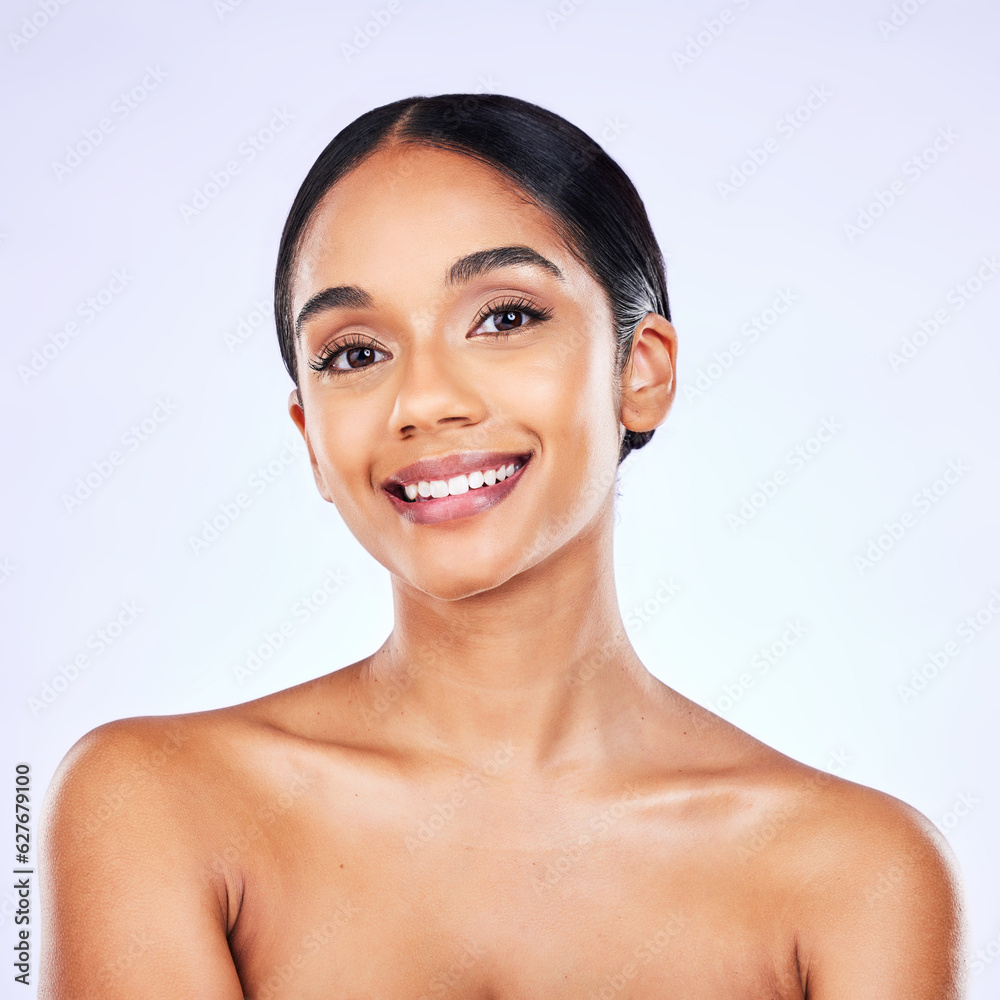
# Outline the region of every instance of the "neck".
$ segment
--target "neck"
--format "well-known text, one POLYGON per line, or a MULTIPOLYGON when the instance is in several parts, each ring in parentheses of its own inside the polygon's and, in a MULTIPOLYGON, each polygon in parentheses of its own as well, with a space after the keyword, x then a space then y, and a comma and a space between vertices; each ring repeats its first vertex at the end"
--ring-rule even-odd
POLYGON ((406 738, 464 760, 488 759, 498 746, 508 743, 517 747, 519 758, 539 763, 581 758, 593 760, 634 726, 638 712, 654 682, 637 657, 624 631, 613 576, 612 513, 609 508, 585 531, 543 561, 496 588, 451 602, 428 596, 395 577, 393 581, 395 624, 392 634, 371 661, 364 678, 376 703, 380 698, 385 725, 405 730, 406 738))

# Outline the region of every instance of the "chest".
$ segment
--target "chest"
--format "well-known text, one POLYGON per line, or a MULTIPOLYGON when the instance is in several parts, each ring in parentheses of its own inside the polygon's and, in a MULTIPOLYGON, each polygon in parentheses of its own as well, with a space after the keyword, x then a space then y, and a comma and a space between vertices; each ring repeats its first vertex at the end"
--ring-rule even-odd
POLYGON ((347 823, 327 824, 315 816, 299 822, 274 822, 244 849, 245 887, 239 918, 229 941, 248 1000, 338 997, 353 1000, 416 1000, 439 997, 521 1000, 529 996, 557 1000, 611 1000, 668 997, 773 1000, 802 996, 792 948, 753 869, 727 860, 716 843, 695 844, 683 829, 657 834, 644 816, 623 809, 511 820, 509 810, 494 815, 436 801, 424 809, 373 811, 358 807, 347 823))

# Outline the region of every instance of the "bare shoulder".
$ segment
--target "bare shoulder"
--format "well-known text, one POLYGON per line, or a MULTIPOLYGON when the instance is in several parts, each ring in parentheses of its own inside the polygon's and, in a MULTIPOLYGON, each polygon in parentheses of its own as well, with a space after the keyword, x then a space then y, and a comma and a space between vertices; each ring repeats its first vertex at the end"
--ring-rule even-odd
POLYGON ((85 888, 91 871, 108 871, 115 865, 125 876, 130 869, 147 867, 168 856, 180 871, 197 868, 202 847, 210 846, 212 825, 218 823, 220 808, 232 776, 219 722, 197 714, 123 719, 100 726, 80 738, 64 756, 47 791, 41 815, 41 846, 45 868, 53 877, 52 891, 71 885, 85 888))
POLYGON ((287 735, 282 729, 274 701, 277 695, 221 709, 185 714, 128 718, 101 725, 79 739, 61 761, 47 793, 46 813, 72 822, 79 832, 120 825, 132 817, 140 823, 153 811, 166 830, 172 817, 190 825, 195 802, 218 820, 218 807, 225 803, 227 792, 241 792, 246 781, 266 780, 267 768, 260 770, 261 760, 279 764, 282 756, 273 752, 287 735))
POLYGON ((915 808, 891 795, 790 758, 701 707, 687 703, 691 726, 685 726, 700 761, 695 773, 703 773, 710 788, 713 778, 733 790, 731 834, 736 837, 736 851, 743 861, 767 865, 772 857, 778 869, 808 876, 809 883, 843 882, 859 892, 862 898, 873 900, 891 894, 893 884, 921 881, 951 888, 958 885, 958 871, 950 846, 935 825, 915 808))
POLYGON ((797 963, 810 1000, 909 997, 913 1000, 958 1000, 965 994, 965 924, 960 874, 953 852, 943 835, 921 812, 896 797, 789 758, 703 708, 679 697, 675 703, 693 787, 703 793, 712 852, 725 866, 732 883, 747 886, 794 942, 797 963))
POLYGON ((800 959, 816 998, 850 995, 864 987, 869 997, 906 995, 937 1000, 957 1000, 964 995, 966 979, 966 929, 960 875, 955 857, 945 838, 922 813, 891 795, 840 779, 832 779, 803 811, 801 839, 787 852, 789 880, 796 879, 795 896, 798 904, 800 959))
POLYGON ((747 844, 750 855, 765 853, 772 842, 783 869, 807 879, 808 884, 873 905, 898 893, 929 891, 951 894, 959 884, 958 868, 947 841, 930 820, 912 806, 891 795, 775 754, 760 771, 760 808, 755 816, 752 841, 747 844))
POLYGON ((76 816, 83 822, 98 819, 106 823, 114 813, 121 812, 125 803, 159 800, 166 806, 172 790, 182 784, 185 772, 197 767, 214 748, 223 721, 211 718, 215 712, 186 715, 128 718, 104 724, 87 733, 74 744, 60 763, 48 792, 48 811, 75 813, 92 805, 94 816, 76 816))
POLYGON ((896 797, 792 760, 766 747, 752 756, 743 780, 749 796, 738 830, 737 863, 762 880, 781 900, 794 927, 797 955, 811 1000, 839 997, 892 997, 905 993, 917 1000, 956 1000, 964 995, 965 925, 960 875, 955 857, 944 836, 921 812, 896 797))
POLYGON ((138 718, 117 721, 100 726, 80 738, 64 756, 48 789, 44 813, 58 828, 69 822, 81 833, 93 831, 109 822, 115 814, 122 812, 126 800, 133 800, 155 791, 164 778, 168 763, 176 763, 190 739, 189 726, 172 719, 138 718))
POLYGON ((340 671, 260 698, 214 710, 185 714, 128 718, 101 725, 80 738, 61 761, 47 794, 45 812, 51 820, 50 831, 57 832, 61 823, 69 823, 78 833, 135 823, 141 827, 156 814, 155 829, 169 835, 174 820, 190 828, 197 814, 206 816, 205 833, 225 825, 223 811, 242 799, 267 791, 269 784, 287 785, 314 751, 318 732, 342 728, 331 724, 330 714, 346 715, 348 698, 340 671))
POLYGON ((41 844, 42 946, 40 997, 56 1000, 95 995, 110 998, 147 995, 152 975, 165 975, 178 998, 203 995, 207 983, 222 998, 242 995, 225 938, 238 909, 238 887, 212 859, 229 820, 231 796, 225 795, 233 771, 226 757, 218 754, 220 723, 194 715, 127 719, 100 726, 80 739, 64 757, 48 790, 42 812, 41 844))

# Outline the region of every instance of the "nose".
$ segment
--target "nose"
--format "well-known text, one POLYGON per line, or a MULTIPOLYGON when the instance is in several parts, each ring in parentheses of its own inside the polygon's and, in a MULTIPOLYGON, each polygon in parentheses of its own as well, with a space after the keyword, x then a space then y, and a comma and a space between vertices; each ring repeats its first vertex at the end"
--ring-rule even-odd
POLYGON ((404 438, 420 433, 434 433, 443 429, 478 424, 486 414, 485 401, 470 380, 464 376, 460 363, 446 343, 424 343, 412 347, 408 357, 400 367, 401 378, 390 419, 390 432, 404 438))

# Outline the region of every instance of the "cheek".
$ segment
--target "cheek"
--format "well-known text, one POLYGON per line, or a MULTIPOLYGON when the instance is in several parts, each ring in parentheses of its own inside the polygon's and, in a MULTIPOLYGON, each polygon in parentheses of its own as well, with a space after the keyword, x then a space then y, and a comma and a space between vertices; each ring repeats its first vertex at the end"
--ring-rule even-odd
POLYGON ((348 505, 361 499, 370 489, 369 469, 371 456, 377 445, 378 422, 374 407, 360 400, 344 401, 337 404, 319 399, 312 406, 306 401, 307 427, 319 467, 334 502, 346 517, 348 505))
POLYGON ((511 395, 519 411, 537 426, 545 444, 546 438, 552 447, 550 458, 563 470, 577 469, 581 473, 595 462, 602 462, 608 453, 617 459, 618 443, 618 419, 615 406, 613 364, 609 333, 591 331, 559 340, 553 352, 521 374, 511 395))

